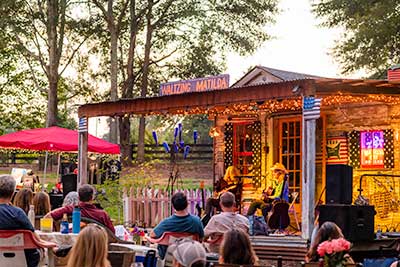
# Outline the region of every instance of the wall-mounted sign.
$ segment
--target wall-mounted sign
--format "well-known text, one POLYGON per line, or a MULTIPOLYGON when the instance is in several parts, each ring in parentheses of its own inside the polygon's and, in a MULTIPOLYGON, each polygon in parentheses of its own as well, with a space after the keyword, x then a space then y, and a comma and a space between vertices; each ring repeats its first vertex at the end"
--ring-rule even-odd
POLYGON ((172 82, 164 83, 160 85, 160 96, 167 95, 180 94, 184 93, 193 92, 198 92, 214 90, 225 89, 229 87, 229 74, 222 74, 224 75, 213 76, 202 78, 190 80, 185 80, 172 82))
POLYGON ((348 162, 348 149, 347 138, 344 136, 339 136, 337 137, 331 137, 327 139, 326 147, 327 157, 327 164, 347 164, 348 162))
POLYGON ((383 131, 365 131, 361 133, 361 146, 360 144, 361 150, 361 167, 368 168, 384 168, 384 135, 383 131))

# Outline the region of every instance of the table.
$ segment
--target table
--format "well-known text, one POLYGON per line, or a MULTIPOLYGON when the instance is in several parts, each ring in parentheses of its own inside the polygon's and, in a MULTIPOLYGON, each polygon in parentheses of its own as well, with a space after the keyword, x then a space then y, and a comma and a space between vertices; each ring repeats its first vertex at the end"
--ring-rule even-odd
MULTIPOLYGON (((49 232, 35 231, 36 234, 42 239, 46 241, 53 242, 57 244, 59 246, 63 245, 64 246, 71 245, 75 244, 76 240, 77 240, 78 234, 71 234, 73 233, 66 234, 62 234, 59 232, 49 232)), ((50 267, 54 267, 55 265, 55 261, 54 254, 52 249, 48 249, 47 252, 48 262, 48 266, 50 267)))

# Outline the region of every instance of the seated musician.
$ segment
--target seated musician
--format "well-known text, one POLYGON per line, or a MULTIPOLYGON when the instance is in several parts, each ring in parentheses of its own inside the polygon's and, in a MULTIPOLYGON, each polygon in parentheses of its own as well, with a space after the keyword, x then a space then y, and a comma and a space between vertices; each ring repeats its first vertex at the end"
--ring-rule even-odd
POLYGON ((225 192, 230 192, 236 195, 240 189, 239 183, 238 176, 240 176, 240 172, 237 167, 233 166, 229 166, 226 170, 224 177, 218 181, 215 187, 216 191, 214 192, 214 196, 207 199, 205 209, 205 215, 202 221, 205 226, 211 217, 211 214, 214 208, 220 209, 219 201, 219 197, 225 192))
POLYGON ((268 212, 272 210, 274 200, 282 200, 289 201, 288 183, 286 181, 285 177, 288 173, 284 165, 280 163, 276 163, 271 169, 273 176, 272 187, 269 187, 266 192, 263 192, 263 199, 253 200, 248 210, 247 217, 255 214, 257 208, 261 209, 262 213, 265 218, 266 222, 268 221, 268 212))

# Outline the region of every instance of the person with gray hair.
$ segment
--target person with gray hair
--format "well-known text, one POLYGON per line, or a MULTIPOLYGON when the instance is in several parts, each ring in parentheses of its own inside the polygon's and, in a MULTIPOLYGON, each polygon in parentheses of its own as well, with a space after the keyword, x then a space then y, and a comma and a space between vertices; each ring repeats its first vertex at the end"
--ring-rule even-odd
MULTIPOLYGON (((0 230, 29 230, 34 232, 35 230, 24 211, 20 208, 11 205, 10 202, 15 190, 16 184, 14 177, 7 175, 0 175, 0 230)), ((27 265, 29 267, 34 267, 38 266, 40 259, 40 255, 38 249, 25 249, 25 254, 27 265)))
POLYGON ((209 239, 209 248, 211 252, 219 252, 219 244, 223 234, 233 229, 241 229, 247 234, 249 230, 249 220, 244 216, 235 212, 235 195, 230 192, 226 192, 221 195, 220 200, 220 204, 222 211, 221 213, 212 217, 206 226, 204 230, 205 234, 205 240, 209 239))
POLYGON ((73 205, 74 206, 78 205, 79 201, 79 197, 78 192, 74 191, 71 191, 66 195, 62 204, 62 207, 73 205))

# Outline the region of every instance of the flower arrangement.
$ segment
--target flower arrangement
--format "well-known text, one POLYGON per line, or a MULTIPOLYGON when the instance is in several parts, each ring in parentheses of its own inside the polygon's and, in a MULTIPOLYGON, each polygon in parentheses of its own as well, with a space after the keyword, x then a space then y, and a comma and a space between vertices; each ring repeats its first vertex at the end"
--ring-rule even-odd
POLYGON ((324 258, 324 266, 327 267, 339 267, 344 266, 344 265, 347 261, 349 256, 348 256, 347 252, 349 251, 350 247, 350 242, 349 242, 343 238, 338 238, 340 239, 335 239, 322 242, 319 246, 318 245, 317 251, 320 256, 324 258))
POLYGON ((132 238, 132 241, 136 241, 134 242, 138 245, 141 245, 142 243, 143 237, 145 236, 145 232, 144 229, 139 228, 136 226, 134 227, 129 229, 129 233, 132 238))

